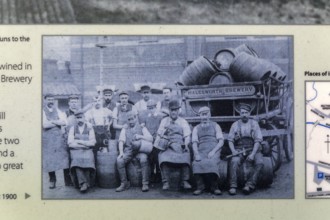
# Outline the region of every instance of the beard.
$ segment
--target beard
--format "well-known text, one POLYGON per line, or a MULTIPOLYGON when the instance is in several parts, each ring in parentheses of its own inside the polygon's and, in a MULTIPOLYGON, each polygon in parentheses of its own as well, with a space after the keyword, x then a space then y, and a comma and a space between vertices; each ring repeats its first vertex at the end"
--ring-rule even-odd
POLYGON ((245 123, 249 122, 248 121, 248 117, 247 116, 243 116, 242 118, 242 122, 245 123))
POLYGON ((80 121, 78 123, 79 126, 83 126, 84 122, 80 121))
POLYGON ((105 103, 108 104, 111 102, 111 99, 105 99, 105 103))

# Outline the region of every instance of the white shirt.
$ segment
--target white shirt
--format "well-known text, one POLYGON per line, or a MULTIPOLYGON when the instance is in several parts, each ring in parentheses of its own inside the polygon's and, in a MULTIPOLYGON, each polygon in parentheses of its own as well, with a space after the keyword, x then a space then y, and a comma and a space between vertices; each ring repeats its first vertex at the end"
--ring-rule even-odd
MULTIPOLYGON (((143 112, 141 111, 147 110, 147 102, 143 99, 135 103, 134 107, 135 107, 138 112, 143 112)), ((157 111, 160 111, 161 107, 161 103, 159 102, 157 102, 156 107, 157 111)))
MULTIPOLYGON (((66 114, 58 109, 57 109, 59 120, 64 121, 67 126, 67 119, 66 114)), ((51 123, 50 122, 47 118, 44 109, 43 111, 43 127, 45 127, 47 123, 51 123)), ((49 108, 46 106, 50 112, 53 112, 54 110, 54 108, 49 108)))
POLYGON ((100 107, 99 109, 93 108, 89 110, 85 113, 85 117, 88 122, 92 124, 97 126, 101 125, 101 126, 105 125, 109 125, 110 122, 113 114, 112 111, 107 108, 100 107))

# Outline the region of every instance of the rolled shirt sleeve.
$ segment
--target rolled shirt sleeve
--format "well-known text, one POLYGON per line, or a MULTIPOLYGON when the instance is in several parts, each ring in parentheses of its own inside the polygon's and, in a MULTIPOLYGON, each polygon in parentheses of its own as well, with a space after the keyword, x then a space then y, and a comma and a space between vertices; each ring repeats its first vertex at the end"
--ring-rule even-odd
POLYGON ((192 137, 192 143, 197 142, 195 143, 199 143, 198 134, 198 129, 196 128, 200 125, 198 125, 193 128, 192 137))
POLYGON ((114 119, 118 119, 118 107, 115 107, 113 110, 112 115, 113 120, 114 119))
POLYGON ((95 133, 93 128, 90 128, 89 135, 89 140, 92 144, 93 143, 94 146, 96 143, 95 133))
POLYGON ((224 139, 221 127, 216 123, 214 123, 216 132, 216 138, 219 142, 219 140, 224 140, 224 139))
POLYGON ((178 119, 180 120, 175 121, 183 128, 183 132, 184 138, 185 138, 191 135, 191 131, 190 127, 188 123, 185 119, 181 118, 178 119))
POLYGON ((262 142, 263 140, 263 138, 260 127, 257 121, 253 120, 252 123, 253 131, 253 135, 252 133, 254 141, 255 142, 262 142))
POLYGON ((229 132, 227 140, 231 142, 234 142, 235 138, 235 135, 237 132, 238 125, 237 127, 238 122, 237 121, 233 123, 230 129, 230 132, 229 132))
POLYGON ((125 128, 121 129, 121 131, 119 137, 118 142, 122 142, 125 143, 126 141, 126 129, 125 128))
POLYGON ((70 147, 70 143, 71 145, 74 141, 74 126, 72 126, 69 131, 68 136, 68 142, 67 142, 70 147))

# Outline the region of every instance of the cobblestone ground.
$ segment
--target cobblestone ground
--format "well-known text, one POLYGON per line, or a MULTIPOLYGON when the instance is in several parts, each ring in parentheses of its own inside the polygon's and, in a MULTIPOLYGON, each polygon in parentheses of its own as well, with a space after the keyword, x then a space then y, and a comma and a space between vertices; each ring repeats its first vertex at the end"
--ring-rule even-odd
POLYGON ((63 177, 61 172, 57 172, 58 179, 57 188, 53 189, 48 188, 47 172, 43 174, 43 198, 46 199, 287 199, 294 198, 294 161, 286 162, 284 157, 281 168, 276 173, 273 183, 270 187, 256 190, 255 192, 247 196, 243 195, 240 190, 236 196, 230 196, 227 191, 223 191, 223 195, 219 196, 215 196, 210 193, 205 193, 197 197, 192 194, 192 190, 184 192, 168 191, 164 192, 161 188, 161 184, 150 184, 150 191, 145 193, 141 192, 141 189, 137 187, 132 187, 128 190, 120 193, 115 192, 115 189, 104 189, 95 187, 89 190, 87 193, 83 194, 73 187, 68 187, 64 186, 63 177))

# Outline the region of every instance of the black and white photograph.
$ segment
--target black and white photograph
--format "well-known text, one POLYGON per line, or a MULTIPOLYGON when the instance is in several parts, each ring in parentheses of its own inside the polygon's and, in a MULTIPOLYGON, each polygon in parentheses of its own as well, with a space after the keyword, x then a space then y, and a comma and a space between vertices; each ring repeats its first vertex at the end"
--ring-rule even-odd
POLYGON ((254 36, 240 35, 235 36, 171 35, 97 36, 42 36, 42 65, 42 165, 42 199, 80 199, 236 199, 294 199, 294 102, 293 98, 294 72, 293 36, 258 35, 254 36))
POLYGON ((3 24, 291 24, 308 24, 306 25, 330 24, 330 6, 328 0, 252 0, 250 1, 238 0, 132 0, 0 0, 0 23, 3 24))

